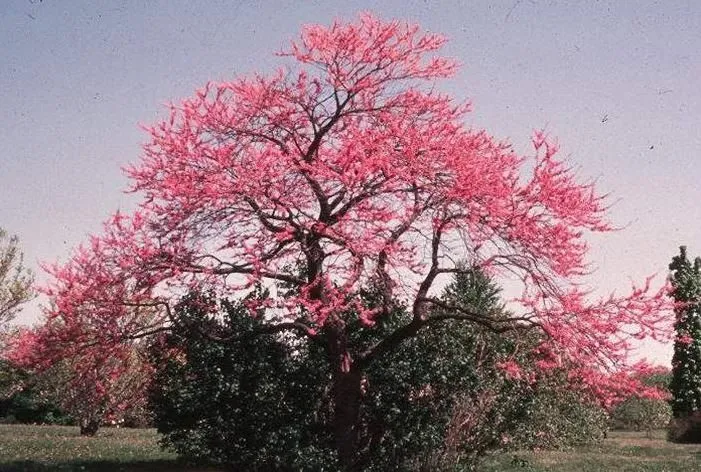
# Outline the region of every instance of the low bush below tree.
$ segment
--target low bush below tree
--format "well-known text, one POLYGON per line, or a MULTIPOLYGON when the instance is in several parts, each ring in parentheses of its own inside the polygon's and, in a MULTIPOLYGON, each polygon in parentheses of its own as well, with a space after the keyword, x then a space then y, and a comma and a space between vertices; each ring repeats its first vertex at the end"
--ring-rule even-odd
POLYGON ((672 418, 671 407, 667 400, 646 398, 631 397, 615 407, 611 415, 611 427, 618 430, 637 431, 652 431, 666 428, 672 418))
MULTIPOLYGON (((257 317, 250 317, 249 303, 217 302, 205 296, 193 294, 184 299, 174 312, 174 328, 154 348, 154 364, 160 366, 154 377, 151 401, 157 428, 164 435, 163 444, 187 458, 225 464, 239 470, 339 470, 331 433, 333 408, 332 379, 323 343, 317 344, 304 337, 267 333, 261 319, 268 315, 261 311, 257 317)), ((517 359, 522 364, 529 362, 524 353, 538 340, 532 336, 506 337, 460 322, 447 321, 434 329, 423 331, 371 365, 363 377, 358 436, 362 470, 451 470, 459 465, 464 470, 474 470, 486 454, 499 450, 527 448, 563 448, 603 439, 607 416, 592 402, 583 402, 581 394, 567 391, 565 377, 554 375, 538 379, 509 375, 499 366, 504 359, 517 359)), ((446 289, 442 299, 457 301, 480 309, 503 310, 498 295, 500 290, 478 271, 461 273, 446 289)), ((346 319, 352 327, 354 349, 372 343, 405 321, 410 314, 396 303, 392 313, 370 329, 349 312, 346 319)), ((371 306, 377 294, 366 292, 362 298, 371 306)))

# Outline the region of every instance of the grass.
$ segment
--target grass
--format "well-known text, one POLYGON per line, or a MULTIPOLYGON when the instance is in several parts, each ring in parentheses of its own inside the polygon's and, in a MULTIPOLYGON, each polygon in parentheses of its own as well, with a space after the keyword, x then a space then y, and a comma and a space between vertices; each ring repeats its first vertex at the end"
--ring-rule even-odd
MULTIPOLYGON (((161 450, 157 445, 158 435, 153 429, 102 429, 95 438, 86 438, 79 436, 77 428, 54 426, 0 425, 0 472, 64 471, 97 472, 216 472, 213 468, 190 466, 177 460, 175 455, 161 450)), ((696 472, 701 470, 701 445, 679 445, 667 443, 664 439, 664 432, 659 432, 648 438, 645 433, 613 432, 603 445, 584 447, 574 451, 503 454, 490 458, 483 468, 483 472, 591 472, 610 471, 633 472, 696 472)))
POLYGON ((102 428, 94 438, 81 437, 77 427, 20 425, 0 425, 0 472, 26 472, 71 471, 90 472, 94 471, 117 472, 213 471, 214 469, 190 467, 179 461, 175 455, 161 450, 157 444, 158 436, 154 429, 128 429, 102 428))
POLYGON ((601 445, 584 447, 571 451, 548 451, 535 453, 505 454, 490 459, 484 467, 484 472, 598 472, 605 471, 628 472, 696 472, 701 470, 701 445, 683 445, 668 443, 665 439, 665 431, 654 432, 650 437, 645 433, 616 431, 609 434, 609 438, 601 445))

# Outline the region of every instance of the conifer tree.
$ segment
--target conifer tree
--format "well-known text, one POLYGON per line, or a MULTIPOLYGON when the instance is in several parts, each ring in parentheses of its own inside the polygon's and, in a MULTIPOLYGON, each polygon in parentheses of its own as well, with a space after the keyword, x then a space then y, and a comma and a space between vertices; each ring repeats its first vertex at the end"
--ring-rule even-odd
POLYGON ((673 416, 679 418, 688 416, 701 408, 701 258, 696 258, 692 264, 688 258, 685 246, 681 246, 679 255, 674 257, 669 267, 671 271, 672 295, 676 304, 675 312, 676 316, 675 325, 676 334, 674 348, 672 378, 670 389, 673 397, 672 402, 673 416))

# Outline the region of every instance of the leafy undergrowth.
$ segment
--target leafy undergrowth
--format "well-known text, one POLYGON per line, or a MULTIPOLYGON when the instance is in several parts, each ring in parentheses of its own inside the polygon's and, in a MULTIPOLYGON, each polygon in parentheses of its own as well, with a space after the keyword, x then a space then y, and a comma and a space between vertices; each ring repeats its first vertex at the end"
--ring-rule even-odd
MULTIPOLYGON (((157 443, 158 435, 153 429, 102 429, 95 438, 86 438, 79 436, 77 428, 55 426, 0 425, 0 472, 60 471, 103 472, 214 472, 218 469, 184 464, 176 459, 175 455, 161 450, 157 443)), ((650 438, 645 433, 611 432, 604 445, 581 448, 575 451, 504 454, 491 458, 485 465, 482 472, 596 472, 605 471, 638 472, 696 472, 701 469, 701 445, 679 445, 665 442, 664 432, 657 432, 650 438)))
POLYGON ((18 425, 0 425, 0 472, 46 472, 50 471, 111 472, 158 472, 172 471, 213 472, 215 469, 187 465, 178 460, 174 454, 161 450, 157 444, 158 436, 154 429, 128 429, 106 428, 99 431, 96 437, 89 438, 80 436, 77 427, 18 425))
POLYGON ((673 444, 665 441, 665 431, 658 431, 649 436, 643 432, 609 432, 609 438, 600 446, 583 447, 573 451, 553 451, 533 453, 506 454, 490 459, 482 470, 486 472, 598 472, 605 471, 628 472, 696 472, 701 470, 701 445, 685 445, 673 444))

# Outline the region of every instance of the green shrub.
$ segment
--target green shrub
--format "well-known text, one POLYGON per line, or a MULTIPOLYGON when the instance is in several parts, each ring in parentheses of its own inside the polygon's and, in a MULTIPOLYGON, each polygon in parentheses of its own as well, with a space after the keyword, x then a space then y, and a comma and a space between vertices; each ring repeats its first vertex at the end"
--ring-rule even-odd
POLYGON ((672 416, 671 407, 667 401, 659 399, 653 399, 632 397, 617 405, 611 414, 611 425, 612 429, 638 431, 649 431, 666 428, 672 416))
POLYGON ((313 414, 321 401, 327 374, 320 366, 308 363, 303 345, 268 334, 259 334, 260 323, 240 304, 222 303, 221 321, 211 318, 207 308, 213 302, 203 297, 190 296, 176 309, 177 323, 156 354, 161 356, 151 395, 151 403, 156 427, 163 436, 163 444, 180 455, 192 459, 226 464, 238 470, 323 470, 333 453, 326 445, 330 436, 313 414), (229 338, 215 342, 209 338, 216 335, 229 338))
POLYGON ((45 399, 32 388, 26 388, 4 400, 0 400, 0 422, 7 423, 40 424, 70 425, 74 423, 73 419, 59 408, 57 405, 45 399))
POLYGON ((55 424, 62 425, 73 424, 73 419, 41 391, 41 386, 37 386, 28 372, 12 365, 4 360, 0 360, 0 422, 5 423, 55 424))
POLYGON ((534 449, 569 449, 580 446, 598 443, 604 439, 608 428, 608 416, 605 410, 594 402, 581 397, 580 393, 568 390, 551 382, 536 386, 530 397, 525 400, 527 421, 518 425, 513 434, 515 448, 534 449))
MULTIPOLYGON (((316 342, 291 334, 265 334, 263 325, 239 303, 224 302, 213 308, 214 301, 194 294, 184 300, 175 311, 173 330, 155 351, 157 368, 151 400, 156 426, 164 436, 163 444, 185 457, 216 462, 244 470, 337 470, 331 431, 332 383, 322 331, 316 342)), ((507 376, 497 366, 505 357, 526 363, 528 348, 539 340, 522 332, 512 337, 495 334, 460 321, 445 321, 412 337, 386 355, 376 358, 362 373, 363 390, 357 428, 359 439, 358 465, 363 471, 474 470, 486 454, 499 449, 561 447, 589 442, 603 437, 606 421, 601 410, 580 402, 581 398, 564 390, 565 383, 550 377, 538 383, 507 376)), ((365 326, 351 313, 345 313, 352 352, 361 352, 398 327, 408 324, 411 316, 399 304, 372 327, 365 326)), ((479 274, 456 279, 443 296, 482 309, 499 309, 498 290, 479 274)), ((372 306, 374 294, 363 293, 365 302, 372 306)))
POLYGON ((420 466, 424 470, 435 470, 457 464, 474 467, 487 452, 504 448, 503 437, 520 423, 527 421, 523 404, 525 388, 520 382, 506 379, 494 369, 493 361, 484 358, 481 365, 476 362, 477 351, 490 345, 490 352, 485 355, 496 357, 501 349, 508 349, 493 336, 458 321, 449 321, 406 342, 393 354, 380 360, 369 369, 368 378, 369 386, 363 412, 367 417, 366 422, 383 431, 382 439, 368 453, 376 470, 412 470, 420 466))

